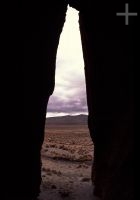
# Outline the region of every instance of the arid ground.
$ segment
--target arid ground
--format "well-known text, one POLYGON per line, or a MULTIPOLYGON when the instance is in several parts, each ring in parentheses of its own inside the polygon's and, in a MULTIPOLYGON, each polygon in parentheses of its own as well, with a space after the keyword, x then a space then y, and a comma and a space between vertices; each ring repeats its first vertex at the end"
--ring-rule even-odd
POLYGON ((93 144, 91 139, 89 133, 87 125, 55 125, 47 124, 45 131, 45 140, 43 145, 42 154, 42 160, 43 164, 42 169, 42 184, 41 189, 42 191, 40 197, 41 200, 59 200, 63 199, 72 200, 93 200, 93 187, 91 181, 91 168, 93 157, 93 144))

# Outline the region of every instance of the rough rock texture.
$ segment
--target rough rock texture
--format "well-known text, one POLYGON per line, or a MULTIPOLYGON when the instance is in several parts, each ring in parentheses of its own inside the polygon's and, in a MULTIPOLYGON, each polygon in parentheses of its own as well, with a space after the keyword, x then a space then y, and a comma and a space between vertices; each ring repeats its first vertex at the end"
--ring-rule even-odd
POLYGON ((93 182, 95 185, 95 194, 99 195, 103 200, 134 199, 133 184, 133 103, 133 82, 134 52, 134 30, 131 29, 134 25, 133 21, 130 28, 123 25, 124 21, 117 18, 114 14, 119 10, 122 5, 122 2, 115 1, 112 6, 109 1, 102 2, 98 3, 96 1, 91 4, 81 7, 80 18, 80 27, 83 46, 85 65, 85 70, 87 90, 87 96, 89 112, 89 128, 95 147, 95 158, 93 166, 93 182))
MULTIPOLYGON (((88 123, 91 136, 95 146, 95 160, 93 166, 93 182, 95 186, 95 192, 103 200, 134 200, 133 191, 133 78, 134 56, 133 50, 134 28, 134 21, 131 19, 131 26, 124 26, 124 21, 123 17, 116 17, 115 13, 119 11, 124 11, 124 5, 123 1, 115 1, 112 3, 109 1, 93 1, 89 0, 85 1, 71 1, 70 5, 80 10, 79 19, 84 56, 88 106, 89 110, 89 116, 88 123)), ((44 136, 44 130, 46 106, 50 95, 53 93, 54 86, 55 64, 56 55, 59 39, 65 19, 65 15, 67 7, 67 1, 63 0, 54 0, 49 2, 41 0, 42 1, 32 1, 28 2, 24 1, 23 6, 24 55, 21 61, 23 66, 24 76, 24 114, 25 112, 24 126, 25 136, 30 137, 31 141, 25 142, 26 150, 24 149, 22 157, 21 169, 23 169, 22 164, 24 162, 24 177, 21 173, 20 182, 24 187, 20 187, 20 192, 12 194, 14 197, 19 195, 31 198, 39 193, 39 188, 41 180, 41 172, 40 152, 44 136), (29 157, 31 164, 27 163, 29 157)))

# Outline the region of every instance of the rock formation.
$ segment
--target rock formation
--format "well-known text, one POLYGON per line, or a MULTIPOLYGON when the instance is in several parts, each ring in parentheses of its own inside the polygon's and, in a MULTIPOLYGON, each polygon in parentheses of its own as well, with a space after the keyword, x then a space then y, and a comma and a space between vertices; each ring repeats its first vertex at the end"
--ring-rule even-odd
POLYGON ((40 152, 44 136, 45 117, 47 104, 48 100, 54 89, 55 67, 56 55, 57 49, 65 18, 68 3, 80 11, 79 16, 79 21, 84 57, 88 107, 89 111, 88 124, 91 136, 95 146, 95 159, 93 165, 92 179, 95 186, 95 194, 103 200, 134 200, 133 183, 133 114, 134 110, 133 89, 133 72, 135 55, 134 54, 134 43, 135 19, 131 19, 130 26, 124 26, 124 17, 116 17, 116 12, 123 11, 125 2, 118 0, 112 1, 70 0, 57 0, 47 1, 41 0, 39 1, 36 0, 32 1, 24 1, 22 5, 23 29, 24 35, 23 39, 24 45, 24 51, 22 59, 20 61, 24 75, 24 130, 22 136, 25 144, 19 148, 22 149, 22 161, 17 164, 21 171, 20 178, 15 180, 16 184, 12 183, 10 194, 6 193, 8 198, 21 199, 32 199, 38 195, 41 181, 41 169, 40 152))

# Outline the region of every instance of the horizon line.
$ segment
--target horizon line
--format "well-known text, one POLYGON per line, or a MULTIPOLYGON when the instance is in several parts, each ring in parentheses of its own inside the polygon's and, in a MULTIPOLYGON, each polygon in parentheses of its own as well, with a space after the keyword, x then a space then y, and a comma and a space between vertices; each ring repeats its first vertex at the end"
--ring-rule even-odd
POLYGON ((87 112, 83 113, 72 113, 74 114, 66 113, 62 113, 64 114, 59 113, 51 114, 49 112, 46 114, 46 118, 59 117, 72 116, 86 115, 88 115, 88 113, 87 112))

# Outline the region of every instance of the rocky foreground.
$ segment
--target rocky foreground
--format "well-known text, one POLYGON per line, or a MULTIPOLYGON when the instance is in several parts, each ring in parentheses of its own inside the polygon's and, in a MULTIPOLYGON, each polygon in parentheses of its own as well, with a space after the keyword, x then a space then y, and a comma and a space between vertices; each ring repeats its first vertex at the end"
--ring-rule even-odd
POLYGON ((79 126, 73 125, 75 126, 67 126, 69 125, 64 126, 49 126, 47 129, 45 140, 42 151, 42 163, 43 161, 42 170, 42 182, 40 200, 60 200, 64 199, 71 200, 93 200, 93 188, 91 180, 91 168, 93 157, 93 144, 89 135, 88 131, 87 126, 83 125, 79 126))

